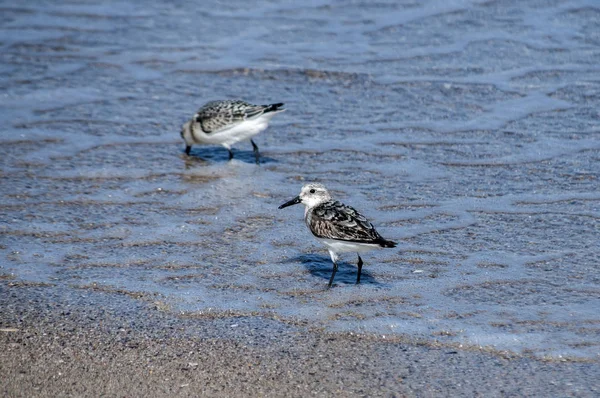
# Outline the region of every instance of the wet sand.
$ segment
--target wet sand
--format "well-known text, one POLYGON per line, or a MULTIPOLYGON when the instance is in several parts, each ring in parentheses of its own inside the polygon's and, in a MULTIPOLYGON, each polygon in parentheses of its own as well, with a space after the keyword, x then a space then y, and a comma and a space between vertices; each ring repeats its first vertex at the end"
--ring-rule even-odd
POLYGON ((82 290, 68 298, 55 296, 47 287, 9 286, 9 280, 1 283, 4 310, 0 314, 0 372, 2 379, 0 394, 5 397, 108 396, 134 397, 139 396, 275 396, 279 397, 334 396, 434 397, 443 396, 538 396, 592 397, 599 395, 600 365, 592 362, 546 362, 512 355, 508 356, 474 351, 458 351, 448 347, 394 342, 373 341, 368 338, 322 332, 258 317, 238 317, 214 319, 189 319, 174 317, 147 304, 124 296, 82 290))
POLYGON ((84 289, 124 294, 142 301, 161 301, 160 308, 175 315, 238 314, 283 319, 335 333, 356 333, 478 347, 546 359, 600 360, 600 255, 597 249, 600 226, 600 130, 598 126, 600 103, 599 9, 582 0, 565 3, 454 2, 366 2, 304 6, 287 0, 242 2, 226 8, 219 1, 165 3, 149 0, 142 9, 116 0, 97 5, 76 1, 50 3, 32 0, 18 8, 4 8, 1 26, 0 122, 0 275, 9 275, 17 283, 39 283, 65 295, 84 289), (276 210, 308 181, 323 182, 338 200, 351 205, 371 220, 384 237, 398 242, 398 248, 365 254, 362 284, 355 287, 355 256, 343 256, 333 289, 323 294, 331 272, 331 259, 302 224, 302 208, 276 210), (286 109, 255 139, 264 157, 256 167, 250 143, 235 144, 232 162, 223 147, 197 145, 186 157, 179 127, 207 100, 238 97, 253 102, 284 102, 286 109))

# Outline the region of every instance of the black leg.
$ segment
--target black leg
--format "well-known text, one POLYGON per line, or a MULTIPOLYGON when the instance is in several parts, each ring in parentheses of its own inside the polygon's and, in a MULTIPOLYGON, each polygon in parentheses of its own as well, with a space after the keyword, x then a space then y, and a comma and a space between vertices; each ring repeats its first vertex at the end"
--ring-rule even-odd
POLYGON ((259 164, 259 158, 260 156, 258 147, 252 139, 251 140, 250 139, 251 143, 252 144, 255 157, 256 164, 259 164))
POLYGON ((358 272, 357 277, 356 284, 359 284, 360 283, 360 279, 362 270, 363 263, 362 259, 359 254, 358 257, 358 262, 357 267, 358 265, 358 272))
POLYGON ((332 274, 329 281, 328 288, 331 288, 333 283, 336 272, 337 272, 338 266, 336 262, 333 262, 333 269, 332 274))
POLYGON ((229 160, 233 159, 234 156, 232 151, 230 150, 232 149, 227 148, 229 153, 229 160))
POLYGON ((188 155, 190 155, 191 147, 192 146, 186 146, 185 151, 186 155, 190 156, 188 155))

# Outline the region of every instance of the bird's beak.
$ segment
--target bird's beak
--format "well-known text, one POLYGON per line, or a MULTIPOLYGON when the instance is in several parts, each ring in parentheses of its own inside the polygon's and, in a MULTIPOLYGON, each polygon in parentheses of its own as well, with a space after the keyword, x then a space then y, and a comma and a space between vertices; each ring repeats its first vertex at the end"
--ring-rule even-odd
POLYGON ((296 196, 296 197, 289 201, 283 204, 278 207, 280 209, 282 209, 289 206, 297 204, 302 202, 302 201, 299 196, 296 196))

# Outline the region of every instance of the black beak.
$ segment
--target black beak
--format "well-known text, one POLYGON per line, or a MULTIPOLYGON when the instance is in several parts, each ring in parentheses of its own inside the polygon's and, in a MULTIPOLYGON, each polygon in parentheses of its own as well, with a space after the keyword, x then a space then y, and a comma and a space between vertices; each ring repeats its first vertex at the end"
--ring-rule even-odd
POLYGON ((286 207, 300 203, 301 203, 301 200, 299 196, 297 196, 291 200, 279 206, 278 209, 282 209, 286 207))

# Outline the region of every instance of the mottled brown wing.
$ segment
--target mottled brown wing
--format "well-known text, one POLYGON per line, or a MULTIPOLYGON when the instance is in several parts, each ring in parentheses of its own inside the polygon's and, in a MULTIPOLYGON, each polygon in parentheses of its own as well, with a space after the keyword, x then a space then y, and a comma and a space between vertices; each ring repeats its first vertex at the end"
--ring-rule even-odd
POLYGON ((308 227, 315 236, 320 238, 333 239, 361 243, 380 243, 383 239, 368 220, 354 209, 337 201, 325 203, 315 207, 311 212, 307 220, 308 227))

